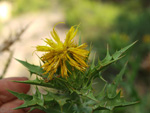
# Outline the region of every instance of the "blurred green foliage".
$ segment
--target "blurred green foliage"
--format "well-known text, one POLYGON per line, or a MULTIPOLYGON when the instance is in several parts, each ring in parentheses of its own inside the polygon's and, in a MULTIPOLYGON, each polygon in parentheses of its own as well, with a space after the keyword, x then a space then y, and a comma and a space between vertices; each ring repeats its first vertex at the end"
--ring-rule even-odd
POLYGON ((13 0, 12 4, 13 2, 13 9, 12 14, 15 16, 26 13, 39 11, 49 9, 51 4, 50 5, 50 0, 13 0))
POLYGON ((109 30, 110 26, 114 25, 113 24, 113 22, 119 14, 121 12, 118 10, 122 7, 117 6, 114 4, 102 4, 99 2, 92 1, 88 0, 76 0, 68 1, 66 0, 61 3, 65 5, 65 15, 66 13, 65 19, 66 17, 66 22, 69 26, 74 25, 81 23, 81 29, 83 37, 86 37, 87 39, 93 37, 91 38, 96 38, 100 35, 107 33, 104 31, 109 30))

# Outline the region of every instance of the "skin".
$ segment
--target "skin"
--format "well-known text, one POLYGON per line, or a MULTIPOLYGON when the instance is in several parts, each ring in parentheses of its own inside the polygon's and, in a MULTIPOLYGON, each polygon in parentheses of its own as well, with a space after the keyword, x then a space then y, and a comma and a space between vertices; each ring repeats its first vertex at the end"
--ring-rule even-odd
MULTIPOLYGON (((29 108, 23 109, 13 110, 13 108, 15 108, 21 105, 22 103, 23 105, 23 101, 22 100, 18 100, 17 98, 7 91, 8 89, 16 92, 23 93, 27 93, 29 91, 30 87, 30 85, 26 84, 12 82, 12 80, 23 81, 28 80, 27 78, 23 77, 11 77, 13 78, 9 78, 1 79, 0 82, 0 113, 28 113, 26 112, 30 109, 29 108)), ((31 113, 46 113, 40 110, 37 109, 30 112, 31 113)))

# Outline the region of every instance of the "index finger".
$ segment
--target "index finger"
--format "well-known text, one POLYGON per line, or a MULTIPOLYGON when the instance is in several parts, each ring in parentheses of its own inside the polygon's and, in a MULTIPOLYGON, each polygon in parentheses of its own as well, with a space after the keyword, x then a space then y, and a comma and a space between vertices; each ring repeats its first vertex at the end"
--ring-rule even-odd
POLYGON ((16 92, 23 93, 27 93, 29 91, 30 87, 30 85, 26 84, 12 82, 12 80, 20 81, 24 81, 28 79, 25 77, 10 77, 12 78, 7 78, 0 80, 0 106, 4 103, 8 102, 16 98, 16 97, 7 91, 8 89, 16 92))

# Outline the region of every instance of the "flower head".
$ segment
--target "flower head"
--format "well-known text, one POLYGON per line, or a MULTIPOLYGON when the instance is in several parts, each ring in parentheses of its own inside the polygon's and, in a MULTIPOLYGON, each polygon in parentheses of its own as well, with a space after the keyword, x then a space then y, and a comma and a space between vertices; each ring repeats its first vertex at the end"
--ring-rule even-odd
POLYGON ((64 42, 61 41, 56 31, 55 30, 55 25, 52 32, 51 30, 51 35, 53 39, 54 40, 47 38, 44 41, 48 44, 45 46, 37 46, 36 49, 38 51, 44 52, 44 54, 41 58, 41 59, 44 63, 42 66, 42 67, 45 71, 44 75, 45 74, 49 73, 49 76, 48 76, 50 80, 53 78, 54 74, 56 74, 58 70, 60 70, 60 74, 61 76, 66 78, 68 77, 68 73, 71 73, 69 69, 68 70, 68 66, 70 66, 73 68, 71 69, 76 68, 77 70, 84 71, 85 71, 86 67, 88 67, 88 66, 85 60, 87 59, 89 53, 90 52, 84 49, 88 46, 85 43, 81 45, 79 45, 75 44, 74 40, 73 40, 77 33, 78 29, 78 26, 75 30, 75 28, 73 25, 70 29, 66 35, 66 38, 64 42))

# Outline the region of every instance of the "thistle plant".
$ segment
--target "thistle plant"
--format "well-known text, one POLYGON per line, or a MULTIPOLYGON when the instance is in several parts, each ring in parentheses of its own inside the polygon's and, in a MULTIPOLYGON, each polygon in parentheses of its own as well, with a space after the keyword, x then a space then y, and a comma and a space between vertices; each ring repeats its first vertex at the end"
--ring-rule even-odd
POLYGON ((35 85, 36 92, 32 95, 14 92, 15 91, 9 91, 14 95, 20 100, 24 100, 24 104, 14 109, 20 109, 30 107, 30 111, 37 109, 43 110, 47 113, 108 113, 112 113, 116 107, 123 107, 133 105, 138 102, 130 102, 126 101, 122 95, 122 91, 117 89, 122 81, 122 78, 126 68, 126 63, 120 72, 111 83, 107 82, 102 76, 102 71, 106 70, 107 67, 113 63, 119 60, 123 57, 125 52, 132 46, 136 43, 135 42, 125 47, 111 55, 110 55, 108 47, 106 57, 102 60, 98 60, 98 64, 95 64, 95 57, 90 65, 89 61, 89 57, 91 49, 89 50, 86 49, 87 45, 86 43, 81 44, 81 38, 79 38, 79 42, 77 44, 74 40, 74 36, 75 37, 78 31, 78 26, 72 26, 66 35, 66 38, 64 42, 61 41, 54 27, 52 31, 51 30, 51 35, 53 39, 47 38, 44 41, 46 42, 46 46, 36 46, 36 52, 43 52, 43 55, 39 59, 41 60, 41 64, 39 66, 28 63, 29 62, 16 59, 27 68, 32 76, 33 74, 36 76, 36 80, 18 81, 14 81, 17 82, 27 84, 35 85), (95 90, 92 86, 95 79, 101 79, 105 84, 102 90, 95 94, 95 90), (46 92, 46 94, 41 93, 38 86, 41 86, 46 92))

